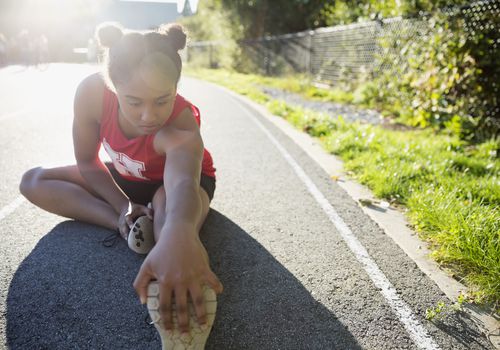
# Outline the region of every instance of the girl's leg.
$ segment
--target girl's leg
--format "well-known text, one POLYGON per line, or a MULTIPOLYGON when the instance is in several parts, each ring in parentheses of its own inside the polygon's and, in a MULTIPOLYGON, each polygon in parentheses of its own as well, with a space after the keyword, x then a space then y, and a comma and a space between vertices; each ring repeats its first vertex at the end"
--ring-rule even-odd
MULTIPOLYGON (((207 286, 203 286, 203 296, 205 303, 206 319, 208 328, 198 328, 196 315, 193 311, 189 311, 188 314, 190 328, 189 332, 191 336, 187 338, 182 337, 179 330, 177 321, 177 311, 179 310, 174 307, 172 311, 173 315, 174 328, 173 333, 167 333, 161 325, 161 317, 159 312, 159 308, 149 307, 156 305, 160 305, 159 286, 157 281, 151 281, 148 287, 148 308, 151 319, 155 321, 155 327, 161 336, 162 345, 164 349, 171 349, 178 347, 182 349, 195 348, 203 349, 208 338, 214 321, 217 305, 216 292, 207 286)), ((163 186, 158 189, 153 198, 154 220, 154 234, 156 243, 159 239, 161 231, 168 214, 165 209, 166 205, 166 194, 163 186)), ((206 191, 200 185, 199 193, 202 203, 202 212, 196 226, 199 233, 209 211, 210 200, 206 191)), ((189 302, 191 305, 188 310, 194 310, 194 305, 192 302, 192 296, 189 302)))
POLYGON ((48 169, 40 168, 34 168, 28 171, 23 175, 20 187, 21 193, 30 201, 41 208, 52 213, 66 217, 105 227, 112 230, 116 230, 119 216, 110 205, 101 199, 88 185, 81 175, 76 165, 48 169))
MULTIPOLYGON (((165 222, 166 216, 167 214, 165 209, 166 207, 166 195, 164 186, 161 186, 156 192, 153 198, 152 203, 154 211, 153 229, 154 231, 155 241, 157 242, 160 236, 161 230, 165 222)), ((202 214, 199 219, 196 226, 199 233, 209 211, 210 202, 209 197, 205 190, 200 186, 199 189, 199 193, 202 203, 202 214)))

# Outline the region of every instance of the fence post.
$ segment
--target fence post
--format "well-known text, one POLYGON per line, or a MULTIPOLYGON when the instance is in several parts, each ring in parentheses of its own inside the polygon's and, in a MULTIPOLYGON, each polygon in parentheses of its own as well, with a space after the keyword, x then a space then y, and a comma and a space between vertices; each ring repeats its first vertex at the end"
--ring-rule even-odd
POLYGON ((265 67, 266 75, 269 76, 270 74, 270 62, 271 58, 269 53, 270 49, 269 47, 270 37, 266 35, 264 43, 265 53, 265 67))
POLYGON ((315 32, 316 31, 312 30, 308 32, 307 48, 306 55, 306 63, 305 65, 306 69, 306 73, 312 76, 312 62, 311 64, 312 58, 311 59, 313 47, 312 46, 313 40, 313 36, 315 32))
POLYGON ((209 43, 209 68, 213 68, 213 54, 212 43, 209 43))

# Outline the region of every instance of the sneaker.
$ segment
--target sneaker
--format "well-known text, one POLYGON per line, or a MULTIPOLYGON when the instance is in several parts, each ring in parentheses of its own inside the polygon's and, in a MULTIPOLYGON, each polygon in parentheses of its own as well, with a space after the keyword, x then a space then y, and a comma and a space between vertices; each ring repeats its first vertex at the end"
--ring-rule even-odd
POLYGON ((153 221, 146 216, 140 216, 135 222, 130 231, 127 239, 129 248, 135 252, 144 255, 149 253, 155 244, 155 241, 153 227, 153 221))
POLYGON ((204 330, 199 326, 194 308, 191 301, 188 302, 189 316, 189 334, 182 336, 178 328, 177 314, 175 308, 175 299, 173 300, 172 309, 172 318, 174 326, 169 335, 162 326, 159 311, 159 286, 157 281, 151 281, 148 287, 148 292, 147 305, 149 314, 156 329, 159 332, 162 344, 162 350, 203 350, 214 322, 217 305, 216 294, 214 290, 207 286, 203 286, 203 291, 207 316, 207 322, 204 330))

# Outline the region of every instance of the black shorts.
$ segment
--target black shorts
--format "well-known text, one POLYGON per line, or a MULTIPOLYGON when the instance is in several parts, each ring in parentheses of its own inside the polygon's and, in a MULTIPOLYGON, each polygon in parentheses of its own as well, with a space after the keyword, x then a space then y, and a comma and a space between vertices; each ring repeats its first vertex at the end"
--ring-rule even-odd
MULTIPOLYGON (((112 163, 105 162, 106 165, 110 171, 113 178, 118 185, 125 193, 129 197, 132 202, 144 205, 146 205, 153 200, 152 199, 158 188, 163 185, 163 181, 151 182, 131 181, 123 178, 114 167, 112 163)), ((213 198, 216 186, 216 179, 212 177, 201 173, 200 186, 205 190, 211 202, 213 198)))

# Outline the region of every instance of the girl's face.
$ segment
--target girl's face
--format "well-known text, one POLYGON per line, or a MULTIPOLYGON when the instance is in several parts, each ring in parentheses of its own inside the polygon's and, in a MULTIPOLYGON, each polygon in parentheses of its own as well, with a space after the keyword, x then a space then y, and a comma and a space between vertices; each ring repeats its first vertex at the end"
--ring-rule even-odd
POLYGON ((145 72, 142 70, 137 70, 129 81, 116 85, 116 89, 120 108, 119 115, 120 126, 128 137, 135 137, 143 135, 153 134, 159 130, 167 121, 173 109, 176 95, 176 83, 164 75, 158 76, 151 72, 145 72))

